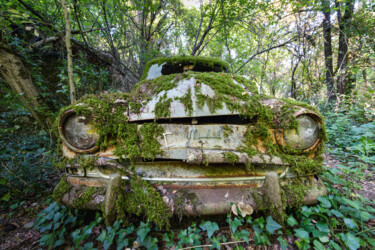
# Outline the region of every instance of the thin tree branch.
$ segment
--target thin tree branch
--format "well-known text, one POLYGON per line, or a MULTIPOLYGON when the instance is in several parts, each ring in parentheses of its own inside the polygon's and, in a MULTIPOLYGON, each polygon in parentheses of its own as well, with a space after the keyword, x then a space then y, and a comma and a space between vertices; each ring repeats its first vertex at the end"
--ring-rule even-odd
POLYGON ((290 43, 296 39, 294 38, 292 39, 291 39, 281 44, 276 45, 263 50, 257 52, 253 55, 234 72, 235 73, 236 73, 240 70, 249 62, 257 56, 261 54, 272 50, 277 48, 282 47, 290 43))

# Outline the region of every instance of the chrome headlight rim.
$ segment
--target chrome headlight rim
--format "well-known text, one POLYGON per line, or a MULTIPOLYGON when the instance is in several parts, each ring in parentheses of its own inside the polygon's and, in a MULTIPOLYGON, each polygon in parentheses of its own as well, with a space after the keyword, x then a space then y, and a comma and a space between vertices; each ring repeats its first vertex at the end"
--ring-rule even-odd
POLYGON ((65 111, 61 116, 58 123, 58 131, 61 139, 66 146, 71 150, 77 153, 93 153, 99 150, 99 146, 93 145, 95 146, 85 149, 78 148, 71 144, 66 137, 64 130, 65 123, 66 123, 71 116, 76 115, 76 112, 72 109, 68 109, 70 110, 65 111))
POLYGON ((278 143, 284 151, 288 151, 289 153, 290 149, 295 153, 304 153, 312 151, 316 149, 320 143, 321 142, 321 138, 319 136, 322 130, 322 124, 323 120, 322 119, 319 115, 314 112, 310 111, 301 111, 294 114, 292 115, 296 118, 300 117, 301 116, 307 116, 311 118, 315 121, 316 121, 319 127, 319 131, 318 136, 315 142, 309 147, 305 149, 296 149, 286 143, 284 136, 284 130, 280 130, 276 131, 275 136, 278 143))

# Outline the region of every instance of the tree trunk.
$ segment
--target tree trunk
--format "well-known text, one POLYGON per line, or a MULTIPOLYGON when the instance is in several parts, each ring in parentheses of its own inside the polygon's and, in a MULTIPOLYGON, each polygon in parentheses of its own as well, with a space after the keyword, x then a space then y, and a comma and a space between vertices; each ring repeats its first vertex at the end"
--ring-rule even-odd
POLYGON ((300 58, 298 58, 296 63, 293 68, 293 62, 292 65, 293 69, 292 67, 291 83, 291 97, 294 99, 296 99, 296 95, 297 89, 296 84, 295 73, 298 67, 300 60, 300 58))
POLYGON ((34 119, 46 130, 51 129, 53 122, 53 118, 47 114, 50 110, 50 109, 45 101, 44 101, 38 88, 34 83, 30 72, 25 66, 19 57, 11 52, 9 47, 4 44, 0 42, 0 74, 14 91, 20 94, 20 97, 25 106, 29 111, 34 119))
POLYGON ((345 9, 344 16, 341 16, 341 11, 338 5, 338 2, 336 2, 337 12, 339 27, 339 42, 338 57, 338 61, 337 68, 338 66, 337 81, 337 92, 340 94, 346 94, 346 85, 348 78, 347 76, 348 72, 347 66, 348 62, 349 42, 349 34, 350 24, 354 10, 354 0, 347 0, 345 4, 345 9))
POLYGON ((331 31, 330 8, 330 0, 322 0, 322 10, 324 15, 323 24, 323 32, 325 63, 325 73, 326 75, 325 80, 327 89, 327 93, 328 101, 331 102, 335 97, 334 89, 333 70, 332 48, 331 35, 331 31))
POLYGON ((71 37, 71 30, 69 14, 66 4, 65 0, 61 0, 61 4, 63 9, 65 21, 66 23, 66 35, 65 39, 67 52, 68 70, 69 82, 69 86, 71 103, 74 103, 76 100, 76 94, 73 76, 73 62, 72 58, 71 37))

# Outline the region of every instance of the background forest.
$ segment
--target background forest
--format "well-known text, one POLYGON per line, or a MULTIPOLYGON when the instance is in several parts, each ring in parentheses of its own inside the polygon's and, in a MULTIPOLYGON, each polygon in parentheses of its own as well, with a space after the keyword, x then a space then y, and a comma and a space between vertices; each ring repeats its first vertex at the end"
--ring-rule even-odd
POLYGON ((242 247, 246 244, 288 246, 296 248, 339 249, 344 246, 351 249, 375 247, 374 217, 375 183, 375 2, 371 0, 263 1, 259 0, 55 0, 0 0, 0 172, 1 234, 0 248, 30 248, 67 246, 86 249, 134 246, 134 242, 147 248, 160 247, 184 247, 205 244, 218 248, 225 242, 236 242, 231 247, 242 247), (270 218, 228 217, 230 232, 220 231, 217 222, 206 221, 174 233, 153 232, 151 224, 144 223, 123 229, 118 224, 105 228, 100 216, 84 216, 52 202, 49 197, 62 172, 53 166, 57 159, 55 139, 50 130, 60 108, 85 95, 103 92, 129 91, 140 78, 146 63, 158 56, 189 55, 219 57, 229 63, 231 72, 243 75, 256 83, 261 93, 277 97, 291 98, 314 105, 325 115, 329 140, 327 144, 325 181, 330 190, 330 195, 321 199, 321 203, 312 208, 302 207, 302 212, 291 211, 286 224, 281 226, 270 218), (17 239, 9 232, 12 225, 20 232, 17 239), (36 215, 48 205, 43 215, 36 215), (69 51, 72 55, 72 64, 69 60, 69 51), (69 75, 69 66, 74 74, 69 75), (30 229, 35 221, 34 231, 30 229))

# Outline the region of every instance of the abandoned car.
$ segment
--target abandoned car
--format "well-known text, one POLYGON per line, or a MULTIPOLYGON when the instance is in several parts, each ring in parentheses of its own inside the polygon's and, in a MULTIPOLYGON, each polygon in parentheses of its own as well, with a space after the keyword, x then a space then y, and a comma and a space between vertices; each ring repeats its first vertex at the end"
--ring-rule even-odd
POLYGON ((229 65, 215 58, 181 56, 168 58, 159 58, 148 62, 141 80, 130 93, 110 93, 93 96, 87 96, 62 110, 56 122, 56 130, 61 141, 61 151, 65 159, 62 163, 66 173, 55 189, 54 198, 66 205, 78 208, 102 210, 110 222, 117 218, 125 219, 131 214, 145 214, 149 219, 163 225, 172 214, 183 215, 201 215, 224 214, 230 212, 234 204, 244 214, 263 209, 292 207, 317 203, 317 197, 326 194, 327 190, 319 176, 322 169, 322 153, 325 137, 325 129, 322 116, 312 106, 289 99, 277 99, 259 94, 257 85, 252 81, 228 72, 229 65))

